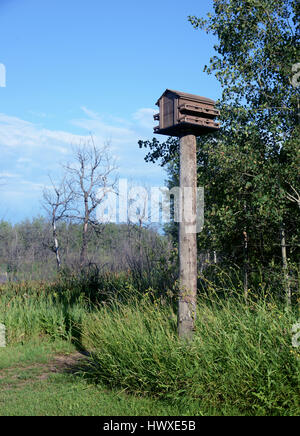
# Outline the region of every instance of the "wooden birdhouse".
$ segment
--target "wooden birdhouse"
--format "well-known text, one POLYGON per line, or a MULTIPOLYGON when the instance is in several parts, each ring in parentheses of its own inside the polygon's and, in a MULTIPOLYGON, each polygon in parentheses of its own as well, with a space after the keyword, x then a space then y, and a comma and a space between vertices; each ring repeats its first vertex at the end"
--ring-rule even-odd
POLYGON ((219 111, 215 107, 215 103, 213 100, 199 96, 167 89, 158 100, 156 104, 159 108, 159 113, 154 115, 154 119, 159 121, 159 126, 154 127, 154 133, 172 136, 181 136, 185 134, 193 134, 197 136, 207 133, 213 132, 219 129, 219 123, 215 122, 215 118, 219 115, 219 111))

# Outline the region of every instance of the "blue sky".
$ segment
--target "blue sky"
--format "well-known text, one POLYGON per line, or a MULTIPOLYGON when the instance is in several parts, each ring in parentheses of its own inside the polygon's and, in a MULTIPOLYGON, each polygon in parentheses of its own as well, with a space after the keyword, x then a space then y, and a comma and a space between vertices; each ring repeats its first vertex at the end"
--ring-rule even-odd
POLYGON ((138 184, 162 186, 166 175, 159 166, 144 162, 145 150, 139 150, 137 143, 138 139, 151 139, 154 123, 152 116, 156 110, 155 102, 166 88, 175 89, 217 99, 220 94, 220 86, 214 77, 202 72, 213 53, 214 38, 194 29, 187 19, 188 15, 203 16, 212 9, 212 0, 154 0, 150 1, 54 0, 0 0, 0 62, 6 67, 6 87, 0 87, 0 176, 5 183, 0 188, 0 217, 15 222, 42 213, 40 203, 43 187, 49 184, 48 173, 54 178, 59 177, 60 164, 71 160, 71 148, 91 132, 99 145, 110 140, 112 154, 116 157, 120 176, 138 184))

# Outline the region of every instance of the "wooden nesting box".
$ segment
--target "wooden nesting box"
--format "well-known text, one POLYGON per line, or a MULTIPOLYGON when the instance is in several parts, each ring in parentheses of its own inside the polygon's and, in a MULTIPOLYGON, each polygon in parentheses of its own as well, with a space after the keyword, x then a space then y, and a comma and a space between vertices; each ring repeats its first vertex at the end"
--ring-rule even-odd
POLYGON ((167 89, 158 100, 156 104, 159 108, 159 113, 154 115, 154 119, 159 121, 159 126, 154 128, 154 133, 172 136, 180 136, 184 134, 193 134, 197 136, 207 133, 215 131, 219 128, 219 123, 215 122, 215 118, 219 115, 219 111, 215 109, 215 103, 213 100, 203 97, 167 89))

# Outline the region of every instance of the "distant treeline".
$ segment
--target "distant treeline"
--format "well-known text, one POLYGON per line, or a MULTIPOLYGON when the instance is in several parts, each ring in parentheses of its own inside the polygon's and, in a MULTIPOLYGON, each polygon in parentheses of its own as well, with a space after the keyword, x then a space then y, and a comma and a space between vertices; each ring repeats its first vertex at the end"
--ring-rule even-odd
MULTIPOLYGON (((171 257, 172 246, 167 237, 161 235, 154 230, 127 224, 106 224, 99 227, 97 232, 91 232, 87 251, 86 266, 95 265, 99 270, 117 272, 130 270, 136 274, 149 271, 165 262, 171 257)), ((55 276, 57 268, 51 222, 42 216, 15 224, 4 221, 0 221, 0 272, 11 279, 50 279, 55 276)), ((73 271, 80 269, 80 249, 82 242, 82 225, 61 220, 57 225, 57 237, 59 241, 62 268, 73 271)))

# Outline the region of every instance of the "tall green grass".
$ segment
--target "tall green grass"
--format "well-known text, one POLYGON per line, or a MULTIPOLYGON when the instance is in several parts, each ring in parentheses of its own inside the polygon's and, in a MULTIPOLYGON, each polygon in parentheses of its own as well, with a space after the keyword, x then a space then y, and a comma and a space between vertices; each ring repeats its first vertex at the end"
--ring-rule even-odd
POLYGON ((142 301, 137 299, 126 305, 116 303, 110 307, 104 307, 92 316, 85 326, 84 338, 89 349, 93 350, 91 372, 94 379, 136 394, 146 394, 172 401, 196 401, 205 406, 205 410, 218 410, 231 409, 247 415, 292 415, 300 413, 299 396, 299 353, 292 347, 290 330, 297 317, 295 313, 288 311, 273 301, 260 300, 247 306, 237 295, 225 300, 216 296, 208 298, 203 297, 199 300, 195 336, 193 342, 183 342, 178 339, 176 331, 176 317, 170 306, 165 306, 146 298, 142 301))
POLYGON ((209 284, 198 299, 196 329, 193 342, 179 341, 177 334, 176 305, 171 294, 169 300, 153 290, 143 294, 135 290, 131 283, 119 276, 113 276, 107 281, 84 282, 82 278, 77 286, 75 277, 69 280, 59 280, 55 283, 12 283, 0 288, 0 322, 6 325, 8 337, 8 346, 25 343, 35 338, 60 339, 75 343, 91 352, 90 369, 86 375, 97 382, 138 395, 147 395, 175 404, 185 404, 184 410, 195 410, 195 404, 199 405, 199 412, 208 414, 210 410, 228 414, 259 415, 298 415, 300 411, 300 349, 292 347, 292 325, 300 320, 296 305, 288 310, 282 303, 266 293, 258 295, 250 294, 248 303, 234 291, 233 284, 221 289, 209 284))
POLYGON ((51 290, 45 285, 39 282, 11 284, 1 287, 0 292, 0 323, 5 324, 6 328, 8 345, 13 345, 23 343, 38 337, 42 338, 46 336, 49 339, 63 339, 71 341, 75 338, 79 339, 80 333, 80 328, 88 312, 88 305, 84 298, 78 298, 76 302, 70 303, 71 296, 67 293, 61 294, 51 290))

